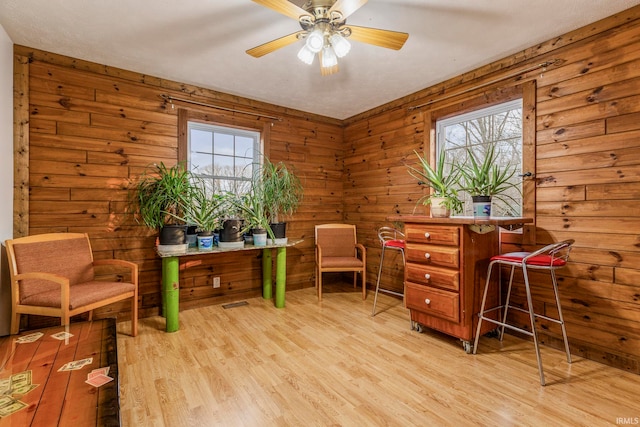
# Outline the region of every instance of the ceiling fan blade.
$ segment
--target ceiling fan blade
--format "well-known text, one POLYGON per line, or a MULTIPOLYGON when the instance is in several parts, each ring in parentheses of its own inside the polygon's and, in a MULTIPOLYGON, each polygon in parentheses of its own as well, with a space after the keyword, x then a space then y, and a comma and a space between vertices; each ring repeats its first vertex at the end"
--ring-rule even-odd
POLYGON ((409 34, 402 32, 400 32, 364 27, 349 25, 346 26, 352 30, 349 39, 358 41, 386 48, 397 50, 401 49, 408 38, 409 34))
POLYGON ((252 0, 252 1, 277 12, 294 19, 298 21, 301 16, 311 16, 307 11, 296 5, 287 0, 252 0))
POLYGON ((257 58, 272 52, 293 43, 297 41, 298 39, 297 35, 305 32, 303 31, 299 31, 279 38, 247 50, 246 53, 257 58))
POLYGON ((340 12, 344 19, 345 19, 365 4, 366 4, 368 0, 337 0, 329 10, 329 15, 335 11, 340 12))

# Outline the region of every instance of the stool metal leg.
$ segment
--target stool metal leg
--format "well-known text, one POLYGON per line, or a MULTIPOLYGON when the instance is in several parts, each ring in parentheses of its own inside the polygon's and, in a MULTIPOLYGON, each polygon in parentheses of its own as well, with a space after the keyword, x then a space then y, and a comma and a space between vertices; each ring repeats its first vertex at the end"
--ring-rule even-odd
POLYGON ((510 301, 512 286, 515 270, 515 266, 511 266, 510 275, 507 292, 506 299, 504 306, 504 310, 501 328, 499 335, 499 340, 502 341, 504 334, 505 326, 507 318, 510 301))
POLYGON ((567 357, 567 362, 572 363, 567 334, 564 320, 562 312, 561 307, 558 289, 555 272, 553 269, 551 270, 552 282, 558 315, 559 323, 560 323, 563 336, 565 350, 567 357))
POLYGON ((523 272, 527 301, 529 316, 531 324, 531 328, 532 336, 534 343, 538 365, 541 385, 544 386, 545 384, 545 380, 539 346, 537 332, 535 324, 535 317, 529 281, 528 276, 527 268, 525 263, 522 264, 523 272))
MULTIPOLYGON (((387 289, 380 289, 381 274, 383 266, 384 254, 386 250, 386 246, 383 245, 381 253, 381 258, 379 268, 373 305, 371 317, 375 316, 375 312, 378 294, 380 292, 391 294, 397 296, 404 297, 404 292, 398 292, 387 289)), ((402 253, 403 267, 406 263, 404 250, 398 249, 402 253)))
POLYGON ((385 251, 385 247, 384 245, 382 246, 381 255, 379 269, 377 279, 375 293, 373 307, 371 317, 375 316, 375 312, 380 283, 381 277, 381 273, 383 265, 384 255, 385 251))
POLYGON ((472 351, 474 355, 476 354, 482 323, 484 319, 485 308, 488 291, 493 266, 496 262, 490 262, 488 269, 487 277, 482 299, 477 328, 472 351))

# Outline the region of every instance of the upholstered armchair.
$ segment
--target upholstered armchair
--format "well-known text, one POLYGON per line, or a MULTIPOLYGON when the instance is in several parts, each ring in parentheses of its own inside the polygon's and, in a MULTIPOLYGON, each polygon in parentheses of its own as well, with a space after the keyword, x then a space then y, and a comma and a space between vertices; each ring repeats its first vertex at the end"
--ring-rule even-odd
POLYGON ((94 309, 131 298, 131 336, 137 336, 138 298, 138 266, 132 262, 114 259, 94 260, 88 235, 84 233, 49 233, 13 239, 6 242, 11 282, 12 303, 11 334, 18 334, 21 314, 27 314, 60 317, 62 325, 68 325, 72 316, 89 311, 89 320, 91 320, 94 309), (96 281, 94 267, 105 266, 127 271, 129 281, 96 281))
POLYGON ((345 224, 324 224, 315 226, 316 283, 318 297, 318 301, 322 300, 322 272, 354 272, 353 284, 356 288, 357 278, 357 273, 361 273, 362 287, 362 297, 366 300, 366 252, 365 247, 357 242, 355 225, 345 224))

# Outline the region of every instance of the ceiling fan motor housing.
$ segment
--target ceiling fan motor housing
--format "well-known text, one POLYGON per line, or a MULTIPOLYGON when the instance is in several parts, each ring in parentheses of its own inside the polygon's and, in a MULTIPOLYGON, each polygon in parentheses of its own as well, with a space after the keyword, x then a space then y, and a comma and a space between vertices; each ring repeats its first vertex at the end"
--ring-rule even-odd
POLYGON ((332 11, 330 14, 330 10, 336 0, 309 0, 301 7, 313 16, 312 17, 304 15, 299 18, 299 22, 303 30, 307 31, 311 31, 320 24, 325 24, 324 26, 327 30, 334 31, 340 31, 340 27, 344 25, 346 21, 340 11, 332 11))

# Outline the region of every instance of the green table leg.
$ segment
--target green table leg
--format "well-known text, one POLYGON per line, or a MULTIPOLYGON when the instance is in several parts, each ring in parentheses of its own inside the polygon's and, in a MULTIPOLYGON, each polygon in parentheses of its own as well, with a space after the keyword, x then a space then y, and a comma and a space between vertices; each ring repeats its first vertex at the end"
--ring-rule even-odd
POLYGON ((263 251, 262 267, 263 269, 262 273, 263 275, 263 299, 272 299, 272 253, 271 249, 264 248, 263 251))
POLYGON ((166 289, 165 278, 167 278, 169 274, 167 271, 168 269, 168 264, 163 257, 162 262, 162 271, 161 298, 162 298, 161 315, 162 317, 166 318, 166 306, 167 302, 166 295, 166 289))
POLYGON ((179 262, 178 257, 166 257, 162 259, 162 264, 163 309, 163 313, 166 318, 166 332, 176 332, 179 328, 179 262))
POLYGON ((278 247, 276 257, 276 278, 275 301, 275 306, 278 308, 284 308, 285 304, 286 275, 286 247, 278 247))

